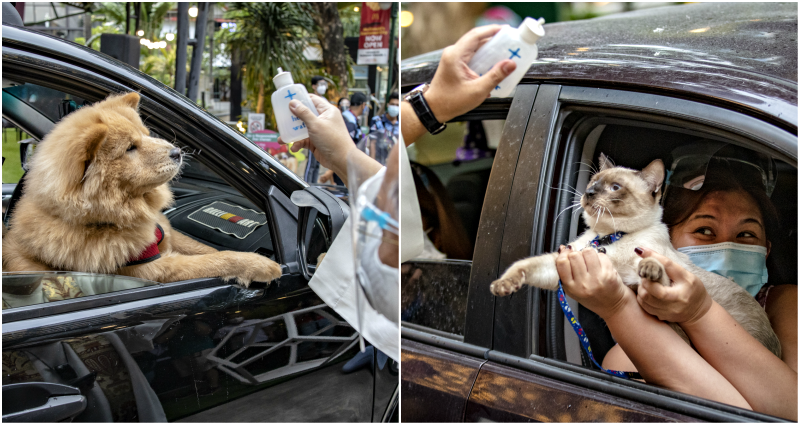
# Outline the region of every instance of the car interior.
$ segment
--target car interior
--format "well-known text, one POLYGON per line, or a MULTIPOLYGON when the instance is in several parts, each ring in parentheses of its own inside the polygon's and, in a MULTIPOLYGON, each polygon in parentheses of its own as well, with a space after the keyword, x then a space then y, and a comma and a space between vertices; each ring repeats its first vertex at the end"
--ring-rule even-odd
MULTIPOLYGON (((586 229, 579 212, 561 214, 556 221, 556 216, 580 198, 564 188, 575 187, 582 193, 592 173, 588 164, 598 164, 600 153, 604 153, 618 165, 634 169, 642 169, 655 159, 660 157, 669 171, 672 152, 678 147, 714 142, 728 143, 770 154, 756 142, 712 129, 704 129, 695 125, 668 123, 662 117, 610 112, 598 109, 566 107, 561 112, 562 126, 558 131, 565 149, 560 168, 554 181, 549 214, 554 224, 547 240, 551 241, 550 250, 575 238, 586 229)), ((783 236, 772 242, 773 267, 769 268, 770 284, 793 284, 797 282, 797 204, 797 168, 774 156, 777 177, 775 187, 770 199, 776 208, 781 229, 775 233, 783 236)), ((559 308, 542 309, 548 317, 543 321, 550 325, 539 334, 551 343, 542 342, 539 347, 547 347, 547 352, 539 354, 596 369, 581 347, 572 327, 565 319, 559 308), (564 326, 551 326, 556 321, 564 326)), ((590 340, 595 359, 600 363, 614 342, 604 322, 594 313, 572 301, 571 305, 590 340)))
MULTIPOLYGON (((258 253, 276 261, 276 248, 267 221, 269 216, 260 208, 250 201, 202 162, 203 155, 177 143, 186 154, 182 171, 170 184, 175 201, 173 206, 164 211, 174 229, 216 249, 258 253), (221 214, 232 214, 242 216, 254 223, 251 227, 238 226, 217 218, 221 214)), ((91 102, 77 96, 35 84, 14 82, 3 78, 3 117, 32 133, 33 138, 24 141, 17 153, 7 147, 3 156, 19 155, 20 168, 17 175, 23 176, 27 156, 35 151, 35 145, 63 116, 91 102)), ((4 223, 8 223, 8 219, 13 212, 14 204, 20 195, 24 182, 22 177, 23 184, 4 184, 17 182, 4 182, 3 191, 4 223)), ((325 226, 317 219, 307 256, 310 264, 315 264, 317 256, 324 251, 325 231, 325 226)), ((132 281, 117 279, 118 284, 104 286, 106 293, 137 286, 132 281)), ((173 136, 151 128, 153 136, 175 141, 173 136)), ((296 207, 290 203, 282 206, 297 217, 296 207)), ((81 292, 85 294, 98 294, 99 289, 81 292)), ((31 298, 30 303, 43 302, 38 298, 31 298)), ((143 109, 142 115, 147 126, 147 114, 143 109)), ((20 300, 15 300, 14 306, 20 306, 20 300)))

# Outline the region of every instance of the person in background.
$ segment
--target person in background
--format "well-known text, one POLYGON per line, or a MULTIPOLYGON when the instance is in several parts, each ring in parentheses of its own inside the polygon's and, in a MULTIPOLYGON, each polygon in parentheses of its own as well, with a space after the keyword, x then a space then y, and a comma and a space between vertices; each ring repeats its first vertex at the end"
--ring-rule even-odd
POLYGON ((386 113, 379 116, 373 117, 369 132, 384 131, 393 136, 399 139, 399 115, 400 109, 399 94, 396 92, 392 92, 389 97, 389 100, 386 109, 386 113))
POLYGON ((311 88, 313 93, 318 95, 324 98, 328 87, 328 83, 323 77, 319 76, 314 76, 311 80, 311 88))
MULTIPOLYGON (((348 109, 342 113, 346 126, 348 132, 354 144, 358 143, 364 135, 358 123, 358 118, 365 110, 367 106, 367 99, 365 95, 361 93, 354 93, 350 99, 350 105, 348 109)), ((328 170, 320 176, 319 183, 330 183, 343 186, 345 185, 343 181, 339 175, 335 174, 332 170, 328 170)))
MULTIPOLYGON (((319 178, 319 161, 314 157, 313 153, 309 152, 306 169, 303 177, 306 182, 316 182, 319 178)), ((328 82, 321 76, 314 76, 311 80, 311 93, 318 95, 324 98, 328 87, 328 82)))
POLYGON ((337 105, 338 105, 339 110, 343 113, 349 109, 350 103, 349 99, 347 97, 344 97, 340 98, 337 105))

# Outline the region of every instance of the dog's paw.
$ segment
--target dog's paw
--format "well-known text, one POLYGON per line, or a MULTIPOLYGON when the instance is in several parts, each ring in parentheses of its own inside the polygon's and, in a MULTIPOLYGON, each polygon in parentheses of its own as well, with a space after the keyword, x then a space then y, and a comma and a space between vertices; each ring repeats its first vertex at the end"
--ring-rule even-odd
POLYGON ((237 253, 239 267, 232 276, 224 276, 222 280, 233 280, 241 286, 247 288, 253 282, 270 282, 282 276, 281 265, 270 259, 255 253, 237 253))
POLYGON ((641 260, 638 267, 638 273, 640 277, 645 278, 651 281, 668 285, 669 281, 666 278, 666 273, 662 264, 657 260, 651 257, 649 257, 641 260))

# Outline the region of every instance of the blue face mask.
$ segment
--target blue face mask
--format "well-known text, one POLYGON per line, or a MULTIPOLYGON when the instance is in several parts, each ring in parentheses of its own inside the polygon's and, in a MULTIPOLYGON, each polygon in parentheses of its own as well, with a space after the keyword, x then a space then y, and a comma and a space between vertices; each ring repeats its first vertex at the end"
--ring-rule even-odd
POLYGON ((400 109, 398 105, 388 105, 387 108, 387 113, 392 117, 396 117, 399 115, 400 109))
POLYGON ((729 242, 714 244, 678 248, 678 251, 688 255, 694 264, 706 270, 731 279, 750 294, 755 297, 760 289, 768 280, 768 272, 766 266, 767 249, 762 246, 741 244, 729 242))

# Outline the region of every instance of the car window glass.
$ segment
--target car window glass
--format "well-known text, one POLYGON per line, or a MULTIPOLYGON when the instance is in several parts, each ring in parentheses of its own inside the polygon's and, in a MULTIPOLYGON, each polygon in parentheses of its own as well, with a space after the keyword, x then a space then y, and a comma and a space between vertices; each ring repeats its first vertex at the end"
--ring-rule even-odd
POLYGON ((41 113, 54 122, 58 122, 62 117, 75 110, 90 103, 85 99, 53 89, 34 84, 26 83, 10 87, 4 88, 3 91, 21 100, 41 113))
POLYGON ((2 277, 2 309, 6 309, 78 298, 156 285, 157 282, 125 276, 70 272, 3 272, 2 277))
POLYGON ((401 271, 402 292, 401 315, 406 324, 416 325, 463 337, 471 261, 485 195, 494 158, 505 120, 449 122, 445 131, 435 136, 425 135, 408 149, 426 238, 424 252, 415 260, 403 264, 401 271))
POLYGON ((4 158, 2 166, 3 171, 2 178, 2 183, 17 183, 23 174, 23 170, 21 160, 20 144, 32 139, 30 135, 26 133, 7 120, 3 119, 2 156, 4 158))

